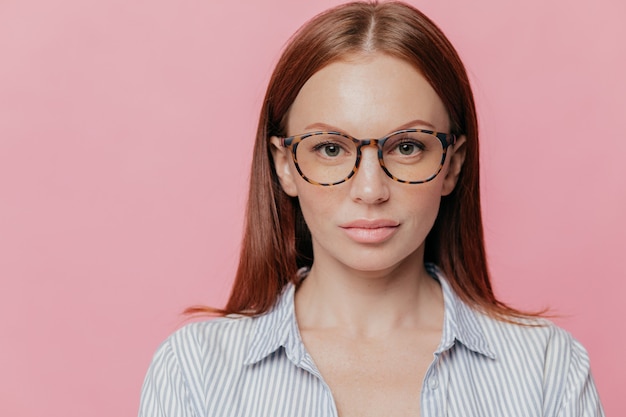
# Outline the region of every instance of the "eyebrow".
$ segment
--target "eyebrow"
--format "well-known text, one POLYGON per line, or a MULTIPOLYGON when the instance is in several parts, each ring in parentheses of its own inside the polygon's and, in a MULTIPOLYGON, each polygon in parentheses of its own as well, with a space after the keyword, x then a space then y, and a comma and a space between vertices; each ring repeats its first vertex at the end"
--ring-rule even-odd
MULTIPOLYGON (((415 119, 403 124, 392 130, 388 133, 411 128, 415 128, 417 126, 424 126, 430 129, 435 130, 437 129, 430 123, 426 121, 419 119, 415 119)), ((344 130, 328 124, 320 122, 316 122, 305 127, 305 130, 316 129, 321 129, 325 131, 337 131, 342 133, 346 133, 344 130)))

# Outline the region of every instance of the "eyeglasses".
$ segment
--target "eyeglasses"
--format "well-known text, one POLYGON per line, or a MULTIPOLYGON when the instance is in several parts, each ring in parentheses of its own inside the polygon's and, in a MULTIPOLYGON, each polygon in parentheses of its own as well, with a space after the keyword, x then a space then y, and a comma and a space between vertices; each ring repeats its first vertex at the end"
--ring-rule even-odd
POLYGON ((357 172, 361 160, 362 148, 368 146, 377 148, 379 164, 387 176, 398 182, 410 184, 419 184, 433 180, 441 170, 444 164, 448 147, 456 142, 456 135, 421 129, 406 129, 394 132, 380 139, 357 139, 343 133, 332 131, 317 131, 289 137, 281 138, 282 147, 291 148, 293 161, 301 177, 311 184, 325 186, 337 185, 348 180, 357 172))

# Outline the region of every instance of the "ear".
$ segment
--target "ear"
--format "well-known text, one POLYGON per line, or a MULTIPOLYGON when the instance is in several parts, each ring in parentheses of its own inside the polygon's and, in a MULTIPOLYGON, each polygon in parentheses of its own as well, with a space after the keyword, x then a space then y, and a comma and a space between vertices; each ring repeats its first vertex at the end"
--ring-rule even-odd
POLYGON ((466 155, 466 136, 459 136, 454 146, 448 149, 448 155, 450 159, 449 166, 443 181, 442 194, 444 196, 449 195, 454 189, 458 180, 466 155))
POLYGON ((271 146, 271 150, 275 169, 282 188, 285 193, 292 197, 297 196, 297 189, 293 172, 290 162, 291 159, 290 150, 282 146, 281 143, 280 138, 272 136, 270 140, 271 146))

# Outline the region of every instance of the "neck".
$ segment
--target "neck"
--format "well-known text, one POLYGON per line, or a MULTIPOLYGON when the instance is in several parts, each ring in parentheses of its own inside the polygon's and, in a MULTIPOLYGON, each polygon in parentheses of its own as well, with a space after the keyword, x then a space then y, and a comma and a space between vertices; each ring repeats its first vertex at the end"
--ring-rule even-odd
POLYGON ((355 336, 380 336, 397 329, 408 328, 440 328, 443 315, 443 300, 439 285, 425 270, 422 256, 383 271, 357 271, 344 267, 326 263, 313 265, 309 274, 296 292, 296 312, 301 329, 339 329, 355 336))

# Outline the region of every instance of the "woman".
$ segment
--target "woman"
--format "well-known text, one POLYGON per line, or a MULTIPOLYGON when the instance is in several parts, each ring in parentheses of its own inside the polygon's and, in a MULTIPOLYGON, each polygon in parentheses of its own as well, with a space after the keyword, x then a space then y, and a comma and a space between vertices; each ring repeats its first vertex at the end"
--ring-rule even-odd
POLYGON ((587 353, 570 335, 536 315, 523 313, 498 301, 492 292, 484 251, 479 195, 477 123, 472 93, 461 60, 440 30, 422 13, 402 3, 351 3, 332 9, 314 18, 298 31, 285 50, 271 78, 261 114, 254 153, 246 227, 240 263, 231 297, 224 310, 194 309, 189 311, 220 313, 220 319, 188 325, 171 336, 158 350, 144 382, 140 415, 145 416, 533 416, 599 416, 603 414, 590 373, 587 353))

